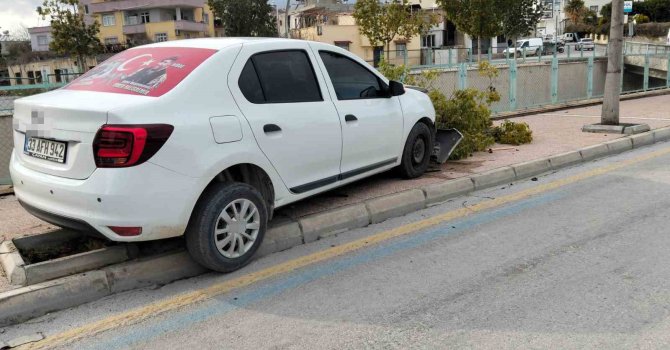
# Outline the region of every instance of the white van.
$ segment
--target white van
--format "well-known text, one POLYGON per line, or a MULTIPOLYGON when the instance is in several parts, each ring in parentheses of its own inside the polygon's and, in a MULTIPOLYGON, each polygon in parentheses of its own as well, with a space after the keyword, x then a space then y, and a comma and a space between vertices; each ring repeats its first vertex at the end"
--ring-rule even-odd
POLYGON ((522 39, 517 41, 516 48, 516 53, 514 47, 510 47, 503 52, 504 54, 509 56, 514 53, 518 56, 523 56, 525 51, 526 56, 534 55, 538 56, 542 53, 543 49, 543 38, 529 38, 527 39, 522 39))

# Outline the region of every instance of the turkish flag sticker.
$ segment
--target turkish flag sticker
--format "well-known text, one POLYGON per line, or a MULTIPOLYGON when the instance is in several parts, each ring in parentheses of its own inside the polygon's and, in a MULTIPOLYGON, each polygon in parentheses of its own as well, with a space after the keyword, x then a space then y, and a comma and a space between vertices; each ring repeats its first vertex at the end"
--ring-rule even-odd
POLYGON ((64 87, 64 89, 116 93, 158 97, 170 91, 203 62, 214 54, 218 50, 197 48, 157 47, 130 49, 112 57, 105 61, 64 87))

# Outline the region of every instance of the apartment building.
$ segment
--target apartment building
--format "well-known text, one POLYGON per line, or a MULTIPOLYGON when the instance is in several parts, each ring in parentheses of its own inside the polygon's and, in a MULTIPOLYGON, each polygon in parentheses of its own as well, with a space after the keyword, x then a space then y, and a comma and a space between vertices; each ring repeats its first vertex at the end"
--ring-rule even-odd
MULTIPOLYGON (((289 20, 290 34, 291 38, 322 42, 335 45, 350 51, 370 63, 375 64, 380 60, 385 51, 385 47, 372 45, 368 39, 359 32, 358 26, 352 14, 354 5, 340 0, 306 0, 293 6, 289 12, 289 20)), ((390 54, 389 61, 400 64, 405 63, 413 66, 421 63, 421 39, 418 35, 411 38, 396 38, 390 44, 390 54)))
POLYGON ((205 0, 156 0, 152 1, 140 0, 82 0, 82 7, 89 21, 94 20, 100 22, 100 40, 106 45, 125 44, 132 45, 173 40, 216 36, 217 32, 214 24, 214 17, 205 0))

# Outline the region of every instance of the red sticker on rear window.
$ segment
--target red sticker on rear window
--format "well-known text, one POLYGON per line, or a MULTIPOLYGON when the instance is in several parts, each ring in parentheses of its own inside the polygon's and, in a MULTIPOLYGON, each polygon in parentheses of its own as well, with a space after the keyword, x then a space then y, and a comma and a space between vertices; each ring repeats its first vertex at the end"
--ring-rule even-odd
POLYGON ((203 62, 214 54, 217 50, 197 48, 154 47, 152 48, 138 48, 125 51, 108 59, 97 66, 65 87, 65 89, 117 93, 158 97, 170 91, 203 62))

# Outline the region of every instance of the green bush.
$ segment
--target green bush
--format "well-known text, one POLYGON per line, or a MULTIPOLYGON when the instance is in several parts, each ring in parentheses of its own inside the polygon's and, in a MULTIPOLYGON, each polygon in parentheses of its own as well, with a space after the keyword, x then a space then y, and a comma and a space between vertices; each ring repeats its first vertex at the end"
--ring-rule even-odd
POLYGON ((636 14, 634 17, 636 24, 644 24, 650 22, 650 18, 647 16, 643 14, 636 14))
POLYGON ((533 139, 531 130, 528 124, 524 122, 517 123, 507 120, 500 125, 493 128, 493 136, 496 142, 503 144, 519 145, 524 144, 531 143, 533 139))

